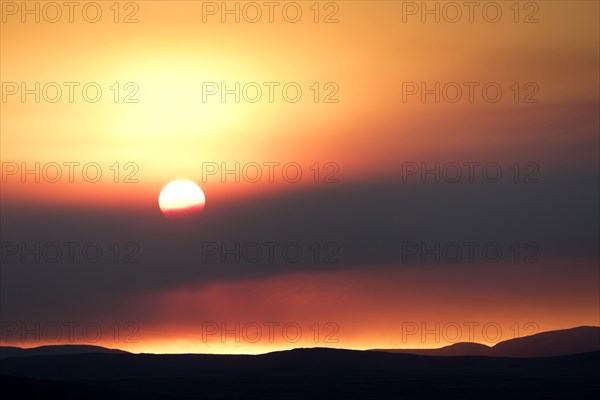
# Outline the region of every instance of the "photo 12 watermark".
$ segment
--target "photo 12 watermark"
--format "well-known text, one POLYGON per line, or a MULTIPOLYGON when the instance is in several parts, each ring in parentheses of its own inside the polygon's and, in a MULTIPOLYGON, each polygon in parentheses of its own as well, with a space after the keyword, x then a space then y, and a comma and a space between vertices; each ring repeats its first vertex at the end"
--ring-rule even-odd
POLYGON ((325 162, 303 163, 292 161, 283 162, 279 161, 251 161, 242 163, 238 162, 210 162, 203 162, 201 165, 201 181, 204 183, 214 182, 227 183, 287 183, 291 184, 306 181, 316 184, 335 184, 340 183, 339 173, 341 168, 338 163, 329 161, 325 162))
POLYGON ((110 100, 115 103, 140 103, 137 97, 140 87, 136 82, 113 82, 109 84, 102 84, 94 81, 82 82, 75 81, 61 82, 52 81, 48 82, 43 82, 37 81, 29 82, 3 81, 1 84, 1 95, 2 103, 49 103, 53 104, 58 103, 97 103, 101 101, 103 97, 110 100))
POLYGON ((57 322, 49 321, 43 322, 21 321, 1 321, 0 326, 0 342, 14 344, 73 344, 108 342, 119 343, 136 343, 140 341, 139 334, 140 330, 137 323, 128 321, 124 322, 114 321, 109 323, 92 321, 65 321, 57 322))
POLYGON ((401 241, 400 246, 402 263, 435 264, 443 263, 447 264, 464 263, 470 264, 483 263, 496 263, 503 262, 519 264, 524 263, 539 263, 541 246, 536 241, 521 242, 477 241, 462 241, 461 242, 451 241, 444 242, 440 241, 401 241))
POLYGON ((201 245, 201 260, 203 264, 209 263, 228 264, 239 264, 243 263, 275 265, 288 264, 339 264, 342 247, 338 242, 333 241, 301 243, 296 241, 249 241, 245 242, 239 241, 203 241, 201 245))
POLYGON ((35 241, 31 242, 21 241, 0 241, 0 259, 2 263, 7 265, 26 264, 46 264, 76 265, 104 263, 125 264, 137 264, 139 260, 140 244, 134 241, 102 243, 95 241, 35 241))
POLYGON ((493 321, 479 322, 475 321, 457 322, 447 322, 431 321, 427 322, 407 321, 402 321, 400 335, 401 343, 419 342, 422 343, 445 343, 476 342, 479 338, 487 343, 495 343, 502 339, 505 333, 510 332, 510 339, 522 338, 524 340, 534 340, 526 337, 540 332, 539 326, 534 322, 518 323, 520 322, 502 323, 493 321))
POLYGON ((331 322, 327 322, 323 323, 315 322, 309 325, 293 321, 283 322, 276 322, 272 321, 264 322, 233 322, 207 321, 201 323, 201 341, 204 343, 214 342, 218 341, 222 343, 234 342, 235 343, 256 343, 262 340, 271 343, 279 342, 296 343, 300 342, 303 338, 308 339, 314 343, 319 343, 328 344, 339 343, 338 335, 340 330, 338 324, 331 322))
POLYGON ((309 100, 315 103, 320 103, 331 104, 340 102, 339 95, 340 89, 340 85, 334 81, 322 82, 303 83, 292 81, 282 82, 278 81, 254 82, 241 82, 237 81, 233 82, 216 82, 202 82, 201 97, 203 103, 277 103, 292 104, 300 102, 302 99, 309 100))
POLYGON ((540 182, 540 164, 532 161, 514 162, 510 164, 491 161, 486 162, 472 161, 454 161, 444 162, 406 161, 401 163, 401 180, 403 184, 409 183, 430 184, 451 183, 449 184, 462 183, 474 184, 483 183, 488 184, 503 183, 526 184, 536 184, 540 182))
POLYGON ((444 82, 406 81, 401 84, 402 103, 469 103, 476 103, 495 104, 505 100, 512 103, 535 104, 540 103, 540 86, 535 82, 530 81, 526 82, 513 82, 508 84, 504 84, 493 81, 482 82, 478 81, 468 81, 460 82, 454 81, 444 82))
POLYGON ((140 5, 144 2, 124 1, 1 1, 0 6, 1 19, 2 24, 31 24, 82 23, 95 24, 106 21, 127 24, 136 24, 140 22, 140 5))
POLYGON ((540 22, 541 2, 527 1, 503 1, 401 1, 401 23, 441 24, 440 23, 450 24, 465 23, 472 24, 476 23, 495 24, 508 21, 517 24, 536 24, 540 22))
POLYGON ((201 5, 202 13, 202 23, 244 23, 248 24, 265 23, 282 23, 295 24, 303 22, 311 22, 315 24, 336 24, 340 22, 340 8, 343 2, 327 1, 203 1, 201 5))
POLYGON ((32 183, 91 183, 106 182, 131 184, 140 182, 138 175, 140 169, 138 164, 134 162, 127 162, 99 163, 94 161, 86 162, 73 161, 27 162, 6 161, 1 163, 0 167, 1 173, 0 179, 2 183, 16 182, 21 184, 32 183))

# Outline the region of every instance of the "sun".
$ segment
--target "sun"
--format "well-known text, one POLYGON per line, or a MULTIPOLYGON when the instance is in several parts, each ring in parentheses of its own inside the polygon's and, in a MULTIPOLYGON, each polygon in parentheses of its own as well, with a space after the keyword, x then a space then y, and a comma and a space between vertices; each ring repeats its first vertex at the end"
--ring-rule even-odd
POLYGON ((197 184, 189 180, 182 179, 171 181, 162 189, 158 199, 159 206, 161 211, 164 215, 169 217, 194 215, 202 212, 205 206, 205 196, 203 192, 197 184))

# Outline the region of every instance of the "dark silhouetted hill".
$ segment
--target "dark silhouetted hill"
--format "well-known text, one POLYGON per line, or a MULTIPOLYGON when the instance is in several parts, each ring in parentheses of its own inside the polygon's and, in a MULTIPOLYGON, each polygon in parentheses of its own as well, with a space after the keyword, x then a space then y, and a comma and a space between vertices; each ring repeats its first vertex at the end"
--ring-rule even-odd
POLYGON ((462 342, 440 348, 434 349, 375 349, 370 351, 398 353, 419 355, 440 356, 483 356, 490 355, 491 347, 478 343, 462 342))
POLYGON ((61 399, 156 399, 441 399, 565 399, 592 398, 600 394, 600 352, 558 357, 526 358, 482 357, 439 357, 379 352, 329 349, 298 349, 255 356, 223 355, 83 354, 8 358, 0 360, 0 392, 22 394, 20 398, 61 399))
MULTIPOLYGON (((44 354, 1 358, 0 363, 0 392, 3 398, 47 399, 128 399, 345 399, 484 399, 488 400, 523 399, 586 399, 600 396, 600 351, 580 353, 593 343, 597 328, 582 327, 571 330, 548 332, 528 337, 537 341, 510 340, 493 347, 464 343, 441 349, 445 356, 437 356, 321 348, 289 350, 253 356, 247 355, 174 354, 168 355, 134 354, 87 346, 37 350, 44 354), (500 354, 518 354, 520 357, 490 356, 457 356, 452 353, 496 352, 500 354), (533 357, 536 353, 576 351, 580 354, 546 357, 533 357), (47 354, 65 351, 80 351, 79 354, 47 354)), ((8 348, 8 352, 19 354, 22 349, 8 348)))
POLYGON ((7 346, 0 346, 0 359, 5 358, 50 355, 65 355, 82 354, 105 353, 128 353, 124 351, 116 349, 110 349, 99 346, 87 345, 49 345, 32 348, 23 348, 7 346))
POLYGON ((492 347, 474 343, 459 343, 437 349, 376 349, 372 351, 436 356, 481 356, 504 357, 543 357, 567 355, 589 352, 600 351, 600 327, 583 326, 569 329, 550 331, 500 342, 492 347))
POLYGON ((530 357, 553 356, 575 354, 596 351, 600 351, 600 327, 585 326, 569 329, 544 332, 525 337, 513 339, 501 342, 492 347, 492 356, 515 357, 530 357))

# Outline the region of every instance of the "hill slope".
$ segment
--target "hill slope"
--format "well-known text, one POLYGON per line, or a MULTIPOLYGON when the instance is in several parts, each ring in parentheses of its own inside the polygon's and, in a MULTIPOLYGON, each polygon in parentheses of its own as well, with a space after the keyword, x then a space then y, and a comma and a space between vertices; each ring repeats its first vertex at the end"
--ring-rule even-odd
POLYGON ((525 337, 513 339, 497 343, 495 346, 491 347, 476 343, 458 343, 437 349, 375 349, 375 351, 436 356, 482 356, 505 357, 543 357, 575 354, 589 352, 600 351, 600 327, 583 326, 574 328, 544 332, 525 337))

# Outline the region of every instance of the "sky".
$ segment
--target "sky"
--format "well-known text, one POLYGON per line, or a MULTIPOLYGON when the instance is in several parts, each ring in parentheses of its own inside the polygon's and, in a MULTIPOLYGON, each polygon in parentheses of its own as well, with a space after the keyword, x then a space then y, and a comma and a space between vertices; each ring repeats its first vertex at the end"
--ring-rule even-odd
POLYGON ((0 344, 27 347, 60 343, 88 343, 138 352, 179 353, 255 353, 299 347, 382 348, 435 348, 465 340, 488 344, 543 331, 585 325, 600 326, 599 207, 600 5, 595 1, 474 2, 472 9, 460 2, 359 1, 235 2, 172 1, 100 2, 16 2, 0 1, 0 155, 2 160, 0 183, 0 344), (207 202, 200 216, 165 218, 157 203, 162 187, 176 179, 190 179, 202 188, 207 202))

